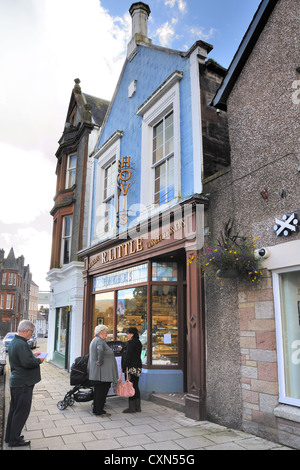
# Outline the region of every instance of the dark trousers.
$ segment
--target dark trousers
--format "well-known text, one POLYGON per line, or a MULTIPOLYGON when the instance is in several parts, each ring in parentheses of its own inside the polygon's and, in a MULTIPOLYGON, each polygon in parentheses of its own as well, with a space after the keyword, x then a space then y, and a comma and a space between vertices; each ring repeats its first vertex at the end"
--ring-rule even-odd
POLYGON ((15 387, 10 388, 11 399, 6 428, 5 442, 9 443, 12 446, 17 443, 21 441, 21 433, 24 426, 30 413, 31 408, 33 391, 34 385, 31 386, 15 387))
POLYGON ((92 385, 94 389, 94 396, 93 413, 97 415, 105 414, 104 407, 106 399, 111 383, 112 382, 110 382, 91 381, 92 385))
POLYGON ((140 391, 138 385, 139 379, 140 378, 134 375, 130 374, 129 375, 129 379, 132 383, 135 391, 135 395, 134 396, 129 398, 129 400, 133 400, 141 398, 140 397, 140 391))

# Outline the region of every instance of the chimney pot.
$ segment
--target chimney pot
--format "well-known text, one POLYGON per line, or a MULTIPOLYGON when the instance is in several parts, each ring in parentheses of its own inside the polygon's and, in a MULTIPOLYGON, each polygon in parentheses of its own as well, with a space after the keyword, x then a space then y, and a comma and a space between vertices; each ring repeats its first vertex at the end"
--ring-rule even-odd
POLYGON ((132 38, 128 46, 128 51, 127 55, 132 59, 136 52, 137 48, 136 49, 137 42, 143 42, 147 44, 151 44, 153 42, 148 37, 148 18, 151 12, 151 11, 148 5, 142 2, 136 2, 131 5, 129 12, 132 18, 132 38))

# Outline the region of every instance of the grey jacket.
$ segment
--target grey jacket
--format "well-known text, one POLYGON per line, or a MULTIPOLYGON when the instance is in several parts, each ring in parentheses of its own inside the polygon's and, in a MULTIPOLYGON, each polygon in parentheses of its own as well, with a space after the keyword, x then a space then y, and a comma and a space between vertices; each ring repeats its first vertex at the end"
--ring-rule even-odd
POLYGON ((118 379, 118 372, 117 363, 115 358, 114 353, 110 347, 106 343, 103 339, 97 336, 90 342, 89 355, 89 380, 95 381, 108 382, 116 383, 118 379), (99 365, 96 364, 97 360, 101 364, 99 365))

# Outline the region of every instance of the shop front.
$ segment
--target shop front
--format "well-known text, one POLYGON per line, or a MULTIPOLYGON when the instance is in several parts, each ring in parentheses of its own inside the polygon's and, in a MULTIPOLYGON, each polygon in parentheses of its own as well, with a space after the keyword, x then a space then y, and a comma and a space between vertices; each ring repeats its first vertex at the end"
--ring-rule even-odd
POLYGON ((187 410, 202 420, 204 413, 205 404, 204 337, 204 326, 201 297, 201 275, 196 263, 188 263, 197 253, 197 212, 197 204, 193 204, 188 216, 170 215, 167 223, 158 217, 155 230, 151 227, 140 227, 139 237, 113 240, 85 251, 83 331, 82 344, 82 354, 87 353, 97 324, 105 324, 108 328, 107 340, 127 341, 126 331, 132 325, 138 329, 143 348, 142 353, 143 372, 140 381, 140 387, 143 398, 148 398, 152 392, 161 393, 187 392, 187 410))

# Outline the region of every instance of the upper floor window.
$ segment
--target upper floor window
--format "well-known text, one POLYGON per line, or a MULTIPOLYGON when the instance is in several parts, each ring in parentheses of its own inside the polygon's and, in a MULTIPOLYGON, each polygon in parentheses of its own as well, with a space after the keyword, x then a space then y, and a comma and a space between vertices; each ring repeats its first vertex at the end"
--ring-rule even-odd
POLYGON ((68 158, 67 168, 66 179, 66 189, 69 188, 70 188, 75 184, 76 176, 76 175, 77 155, 69 155, 68 158))
POLYGON ((175 198, 175 189, 174 185, 175 181, 174 174, 174 136, 173 111, 167 114, 158 124, 153 127, 153 138, 152 167, 154 170, 154 203, 160 205, 168 202, 175 198))
POLYGON ((179 85, 184 73, 176 71, 152 94, 150 98, 143 103, 137 111, 137 114, 143 118, 142 125, 142 152, 141 179, 143 183, 141 186, 141 204, 155 211, 156 206, 160 210, 162 206, 179 197, 181 190, 181 176, 180 123, 180 87, 179 85))
POLYGON ((14 307, 14 295, 12 294, 7 294, 6 299, 6 310, 12 310, 14 307))
POLYGON ((8 285, 12 285, 16 286, 16 274, 14 273, 9 273, 8 278, 8 285))
POLYGON ((117 230, 118 192, 117 177, 118 179, 118 163, 120 160, 120 140, 123 134, 123 131, 116 131, 99 149, 95 156, 95 168, 94 177, 95 181, 94 188, 94 198, 92 210, 91 241, 100 239, 101 237, 111 235, 117 230))
POLYGON ((116 162, 114 159, 104 170, 104 186, 103 203, 105 204, 104 225, 104 231, 108 232, 112 229, 115 218, 115 202, 116 180, 117 176, 116 171, 116 162))
POLYGON ((61 252, 61 263, 63 264, 67 264, 70 262, 71 258, 71 246, 72 224, 72 216, 67 216, 63 217, 62 237, 61 252))
POLYGON ((3 272, 2 275, 2 285, 6 285, 6 272, 3 272))

